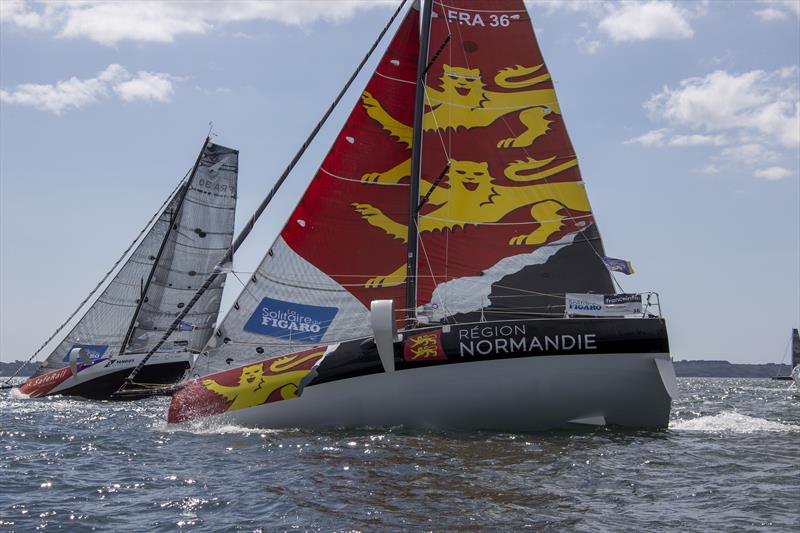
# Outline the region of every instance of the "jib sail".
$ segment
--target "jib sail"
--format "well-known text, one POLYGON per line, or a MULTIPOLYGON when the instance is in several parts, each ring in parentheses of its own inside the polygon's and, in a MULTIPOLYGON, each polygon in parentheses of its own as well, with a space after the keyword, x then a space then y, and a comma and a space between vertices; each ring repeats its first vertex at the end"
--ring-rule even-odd
MULTIPOLYGON (((178 189, 128 259, 77 323, 35 373, 33 377, 66 366, 70 350, 82 346, 93 360, 117 356, 122 352, 137 351, 148 343, 148 333, 162 327, 170 315, 174 316, 184 294, 193 294, 189 285, 203 280, 229 247, 233 230, 238 160, 237 152, 208 142, 192 177, 178 189)), ((220 295, 224 281, 220 280, 203 298, 183 330, 174 334, 175 348, 200 350, 211 334, 220 303, 220 295)))
POLYGON ((249 361, 369 334, 368 311, 371 299, 392 298, 400 309, 404 305, 402 280, 392 284, 376 278, 404 261, 405 253, 404 235, 388 235, 374 224, 364 223, 370 214, 380 212, 399 220, 408 216, 408 182, 377 185, 372 182, 376 172, 402 164, 411 154, 410 142, 419 44, 419 11, 411 8, 399 27, 360 98, 308 188, 285 226, 223 321, 205 354, 198 360, 194 371, 201 374, 249 361), (386 109, 398 121, 386 125, 374 119, 376 111, 386 109))

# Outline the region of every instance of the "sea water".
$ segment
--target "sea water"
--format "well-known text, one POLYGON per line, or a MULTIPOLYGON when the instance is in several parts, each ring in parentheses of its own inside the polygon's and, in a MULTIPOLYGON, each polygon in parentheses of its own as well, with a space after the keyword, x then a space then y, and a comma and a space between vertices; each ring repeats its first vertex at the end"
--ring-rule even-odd
POLYGON ((800 392, 784 383, 761 379, 717 379, 679 378, 681 399, 674 404, 669 430, 657 431, 607 429, 519 434, 488 432, 457 433, 390 428, 334 431, 262 430, 231 426, 177 429, 165 424, 166 398, 127 403, 91 402, 57 397, 35 400, 13 399, 7 391, 0 391, 0 530, 133 531, 215 530, 270 531, 295 530, 428 530, 491 531, 514 530, 625 531, 800 531, 800 392))

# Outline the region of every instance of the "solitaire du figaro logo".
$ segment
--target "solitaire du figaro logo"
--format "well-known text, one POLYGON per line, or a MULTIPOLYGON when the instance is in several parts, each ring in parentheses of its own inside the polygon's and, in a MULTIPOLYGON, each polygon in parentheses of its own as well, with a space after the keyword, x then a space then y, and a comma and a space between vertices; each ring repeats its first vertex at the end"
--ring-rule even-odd
POLYGON ((338 311, 339 308, 308 305, 271 299, 264 297, 245 325, 244 330, 253 333, 300 341, 319 342, 324 335, 338 311))

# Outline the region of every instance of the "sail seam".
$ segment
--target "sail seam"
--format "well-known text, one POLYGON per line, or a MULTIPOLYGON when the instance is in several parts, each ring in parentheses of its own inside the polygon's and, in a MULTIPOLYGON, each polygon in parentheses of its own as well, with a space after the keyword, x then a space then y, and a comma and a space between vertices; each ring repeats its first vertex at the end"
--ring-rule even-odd
POLYGON ((337 179, 351 182, 360 183, 367 185, 390 186, 395 186, 406 187, 410 186, 406 183, 391 183, 369 182, 363 181, 360 179, 348 178, 334 174, 321 167, 320 168, 321 171, 330 176, 337 179))

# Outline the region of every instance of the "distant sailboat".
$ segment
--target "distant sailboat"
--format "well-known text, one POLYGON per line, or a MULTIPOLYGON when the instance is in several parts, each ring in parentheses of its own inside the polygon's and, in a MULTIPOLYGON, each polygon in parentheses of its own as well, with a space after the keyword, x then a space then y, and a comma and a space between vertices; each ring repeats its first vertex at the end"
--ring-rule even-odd
POLYGON ((778 380, 793 380, 796 385, 800 386, 800 334, 797 328, 793 328, 790 342, 791 346, 790 350, 791 356, 791 365, 792 369, 789 376, 776 376, 771 379, 778 380))
POLYGON ((209 419, 260 427, 403 426, 521 431, 580 425, 666 428, 676 387, 664 319, 642 310, 642 295, 617 294, 603 259, 603 246, 556 96, 522 0, 448 0, 410 9, 307 191, 192 369, 198 378, 177 388, 169 408, 168 422, 209 419))
MULTIPOLYGON (((230 246, 233 232, 238 172, 238 151, 211 143, 207 138, 189 176, 169 198, 159 216, 112 279, 71 330, 29 379, 19 386, 18 392, 31 398, 57 394, 79 396, 94 399, 107 399, 115 392, 186 303, 219 262, 230 246)), ((168 385, 180 380, 198 352, 212 335, 217 319, 225 277, 221 275, 211 286, 163 347, 145 366, 132 390, 168 385)))

